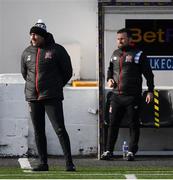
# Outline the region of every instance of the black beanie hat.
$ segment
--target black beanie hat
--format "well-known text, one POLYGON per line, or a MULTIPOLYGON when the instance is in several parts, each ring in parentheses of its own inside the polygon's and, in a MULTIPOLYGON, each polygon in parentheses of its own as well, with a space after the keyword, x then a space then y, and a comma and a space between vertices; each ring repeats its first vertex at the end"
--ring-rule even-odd
POLYGON ((37 34, 45 38, 46 38, 47 34, 47 31, 45 23, 40 19, 39 19, 35 25, 30 29, 30 34, 33 33, 37 34))

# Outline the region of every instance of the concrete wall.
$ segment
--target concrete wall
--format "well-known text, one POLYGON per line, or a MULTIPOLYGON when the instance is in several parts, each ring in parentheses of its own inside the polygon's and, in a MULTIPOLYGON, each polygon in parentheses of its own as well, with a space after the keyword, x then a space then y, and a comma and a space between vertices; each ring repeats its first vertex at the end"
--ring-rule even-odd
MULTIPOLYGON (((27 104, 25 100, 24 93, 24 82, 20 74, 1 74, 0 77, 0 155, 23 155, 27 153, 36 154, 36 148, 35 144, 33 128, 30 117, 27 104)), ((91 155, 97 153, 97 128, 98 118, 97 113, 98 104, 98 92, 97 88, 73 88, 68 86, 64 88, 64 95, 65 99, 63 103, 64 107, 65 124, 71 141, 72 153, 74 155, 91 155)), ((58 138, 55 133, 50 122, 46 115, 46 129, 48 148, 48 153, 52 155, 62 155, 62 150, 58 138)))
POLYGON ((39 18, 43 19, 47 26, 48 31, 53 33, 56 42, 61 44, 65 44, 76 43, 80 44, 81 53, 80 56, 80 77, 83 79, 96 79, 96 67, 97 61, 96 57, 97 33, 97 0, 0 0, 0 43, 0 50, 1 56, 0 60, 1 64, 0 69, 0 73, 20 73, 20 60, 21 54, 25 47, 29 45, 30 40, 29 33, 30 28, 34 25, 39 18))
MULTIPOLYGON (((2 22, 3 16, 0 16, 0 28, 1 26, 0 31, 0 37, 2 37, 2 22)), ((2 43, 0 43, 0 55, 2 55, 2 43)), ((1 0, 0 1, 0 12, 2 12, 2 7, 1 0)), ((0 58, 1 63, 2 65, 2 60, 0 58)))
MULTIPOLYGON (((11 155, 23 155, 29 153, 33 155, 37 153, 35 144, 33 128, 29 114, 28 107, 24 97, 24 82, 20 74, 0 74, 0 156, 11 155)), ((98 89, 93 87, 80 88, 67 86, 64 89, 64 114, 66 127, 70 137, 72 150, 72 155, 90 155, 97 154, 98 143, 98 116, 97 112, 98 108, 98 89)), ((173 154, 172 134, 173 128, 142 128, 139 146, 139 150, 138 154, 173 154)), ((62 150, 57 137, 46 115, 46 129, 48 148, 48 153, 51 155, 62 155, 62 150)), ((121 128, 115 149, 115 154, 121 154, 121 146, 124 140, 129 141, 129 132, 128 128, 121 128)), ((173 99, 173 89, 169 88, 170 98, 173 99)))
POLYGON ((12 83, 0 83, 0 155, 21 155, 25 154, 28 150, 28 128, 29 130, 28 121, 29 113, 28 115, 27 105, 24 101, 23 88, 23 84, 18 84, 12 83))
MULTIPOLYGON (((72 152, 73 155, 89 155, 96 154, 97 152, 97 125, 98 119, 97 114, 90 113, 90 109, 95 110, 93 111, 97 110, 97 101, 98 103, 97 97, 97 93, 98 93, 96 88, 79 88, 65 87, 64 92, 64 110, 65 122, 67 130, 68 131, 71 142, 72 152)), ((62 150, 57 137, 47 117, 46 116, 47 130, 47 135, 48 153, 52 155, 62 155, 62 150)), ((35 141, 33 135, 33 130, 32 125, 30 119, 29 122, 29 134, 28 145, 30 149, 30 153, 35 154, 36 150, 35 145, 35 141)))

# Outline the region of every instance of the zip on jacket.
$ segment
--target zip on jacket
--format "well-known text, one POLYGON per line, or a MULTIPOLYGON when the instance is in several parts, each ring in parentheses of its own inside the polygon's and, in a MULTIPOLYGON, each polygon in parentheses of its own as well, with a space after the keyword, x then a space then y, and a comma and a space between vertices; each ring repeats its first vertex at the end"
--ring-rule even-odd
POLYGON ((38 95, 38 100, 39 98, 39 93, 40 95, 39 90, 38 84, 39 72, 39 63, 40 53, 40 49, 39 47, 37 51, 36 62, 36 74, 35 81, 36 91, 38 95))

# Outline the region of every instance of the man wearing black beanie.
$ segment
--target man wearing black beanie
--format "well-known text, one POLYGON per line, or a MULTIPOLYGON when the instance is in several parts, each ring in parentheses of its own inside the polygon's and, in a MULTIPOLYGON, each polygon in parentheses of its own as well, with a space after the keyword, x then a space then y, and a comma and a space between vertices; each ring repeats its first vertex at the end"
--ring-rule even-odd
POLYGON ((70 142, 70 140, 64 124, 63 106, 62 102, 64 98, 63 95, 63 87, 65 86, 72 76, 72 67, 70 57, 64 47, 60 45, 55 43, 53 36, 47 30, 45 25, 42 20, 38 20, 38 22, 30 29, 31 45, 25 49, 22 55, 21 62, 21 72, 25 81, 25 97, 28 102, 32 121, 34 129, 36 143, 40 162, 37 167, 33 168, 33 171, 48 171, 47 152, 47 143, 45 129, 45 112, 46 112, 56 133, 59 138, 60 143, 62 147, 66 162, 66 171, 74 171, 76 170, 72 160, 70 142))
POLYGON ((39 35, 45 38, 46 38, 47 34, 47 31, 46 26, 40 18, 37 23, 30 29, 30 34, 34 33, 35 34, 39 35))

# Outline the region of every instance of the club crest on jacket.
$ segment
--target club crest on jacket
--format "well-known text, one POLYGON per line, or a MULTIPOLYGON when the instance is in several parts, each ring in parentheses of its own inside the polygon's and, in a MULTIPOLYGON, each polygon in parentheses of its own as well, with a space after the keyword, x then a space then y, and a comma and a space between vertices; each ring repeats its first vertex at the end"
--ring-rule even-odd
POLYGON ((132 62, 133 57, 131 55, 127 55, 125 61, 126 62, 132 62))
POLYGON ((45 54, 45 59, 52 59, 52 52, 51 51, 47 51, 45 54))

